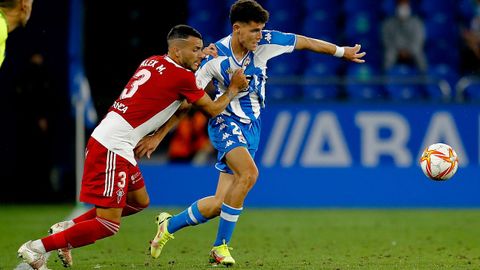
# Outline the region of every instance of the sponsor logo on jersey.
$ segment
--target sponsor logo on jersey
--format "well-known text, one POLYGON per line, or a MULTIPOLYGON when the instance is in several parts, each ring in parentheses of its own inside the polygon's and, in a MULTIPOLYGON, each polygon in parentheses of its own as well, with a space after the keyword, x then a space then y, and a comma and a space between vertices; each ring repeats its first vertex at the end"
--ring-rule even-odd
POLYGON ((264 39, 269 43, 271 43, 272 36, 270 32, 268 32, 264 35, 264 39))
POLYGON ((228 140, 226 143, 225 149, 226 148, 227 148, 233 144, 235 142, 231 140, 228 140))
POLYGON ((115 101, 113 105, 112 105, 114 109, 115 109, 123 113, 126 113, 127 109, 128 111, 128 106, 125 105, 125 104, 115 101))
POLYGON ((231 135, 227 133, 224 133, 222 137, 222 140, 224 140, 230 137, 231 135))
POLYGON ((117 195, 117 203, 120 204, 122 198, 125 194, 126 193, 122 190, 124 189, 119 189, 119 191, 118 189, 116 193, 117 195))

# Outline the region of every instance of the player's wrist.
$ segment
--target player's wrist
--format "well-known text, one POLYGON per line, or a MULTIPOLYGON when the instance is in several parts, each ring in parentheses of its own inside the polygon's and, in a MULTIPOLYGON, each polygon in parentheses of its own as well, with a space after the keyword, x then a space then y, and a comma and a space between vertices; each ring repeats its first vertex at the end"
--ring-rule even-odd
MULTIPOLYGON (((231 89, 233 88, 229 88, 226 93, 229 100, 232 100, 235 96, 236 95, 234 90, 231 89)), ((236 92, 238 92, 237 90, 236 92)))
POLYGON ((345 48, 343 47, 336 46, 336 49, 334 54, 333 55, 333 56, 341 58, 344 56, 345 52, 345 48))

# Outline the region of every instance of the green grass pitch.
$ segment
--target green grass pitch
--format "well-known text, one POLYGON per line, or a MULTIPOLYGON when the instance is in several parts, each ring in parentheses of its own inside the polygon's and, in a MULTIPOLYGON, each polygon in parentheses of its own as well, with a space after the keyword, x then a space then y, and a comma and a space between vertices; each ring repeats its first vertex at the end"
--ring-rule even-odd
MULTIPOLYGON (((237 262, 233 269, 421 269, 480 269, 480 210, 436 209, 385 209, 377 210, 355 209, 295 209, 283 210, 247 208, 240 218, 231 245, 234 249, 232 253, 237 262)), ((170 241, 159 259, 149 258, 147 247, 156 230, 153 217, 160 209, 152 209, 124 219, 119 233, 115 236, 73 251, 74 263, 72 270, 81 269, 213 269, 207 263, 209 250, 216 234, 217 220, 175 233, 176 239, 170 241)), ((66 217, 72 210, 71 206, 0 206, 0 269, 14 269, 19 262, 15 252, 23 242, 44 236, 50 225, 66 217)), ((52 254, 48 266, 53 269, 64 269, 52 254)))

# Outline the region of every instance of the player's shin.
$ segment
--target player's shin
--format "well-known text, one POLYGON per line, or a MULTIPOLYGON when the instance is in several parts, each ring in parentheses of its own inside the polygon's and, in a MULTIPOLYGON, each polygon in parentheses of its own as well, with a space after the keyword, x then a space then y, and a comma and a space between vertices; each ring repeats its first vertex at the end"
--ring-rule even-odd
POLYGON ((203 216, 198 207, 198 202, 194 202, 192 205, 180 213, 170 218, 167 230, 171 233, 173 233, 187 226, 195 226, 207 222, 209 219, 203 216))
POLYGON ((68 229, 41 239, 44 247, 47 252, 52 250, 64 248, 75 248, 91 244, 100 239, 111 236, 118 232, 120 224, 97 216, 96 218, 78 223, 68 229))
POLYGON ((224 203, 221 209, 219 226, 218 228, 217 237, 215 241, 214 246, 219 246, 223 244, 228 244, 231 238, 237 221, 243 209, 244 208, 235 208, 228 205, 224 203))

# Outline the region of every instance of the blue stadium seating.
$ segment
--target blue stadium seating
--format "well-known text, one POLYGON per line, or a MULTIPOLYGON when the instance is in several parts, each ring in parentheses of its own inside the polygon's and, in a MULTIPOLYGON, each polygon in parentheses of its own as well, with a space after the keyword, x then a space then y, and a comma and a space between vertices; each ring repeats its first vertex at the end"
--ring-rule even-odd
POLYGON ((188 24, 195 28, 202 33, 203 38, 205 43, 207 44, 211 42, 214 42, 223 36, 220 34, 224 32, 221 26, 224 25, 220 22, 222 22, 223 18, 219 17, 215 13, 211 13, 207 10, 201 10, 194 15, 189 17, 188 24))
POLYGON ((363 39, 372 40, 379 39, 379 26, 381 22, 377 14, 366 12, 359 12, 355 14, 347 17, 345 23, 345 35, 351 40, 356 40, 363 39))
POLYGON ((307 83, 312 81, 312 84, 303 85, 303 98, 306 100, 332 100, 338 97, 339 93, 339 90, 337 85, 325 81, 323 80, 333 79, 337 75, 340 68, 343 63, 343 61, 331 56, 318 54, 308 53, 306 59, 307 59, 305 68, 303 74, 307 83), (321 83, 318 84, 319 79, 321 83))
POLYGON ((480 102, 480 80, 476 80, 478 81, 475 81, 470 84, 464 90, 463 94, 463 98, 466 100, 477 102, 480 102))
POLYGON ((381 1, 375 0, 361 0, 363 1, 355 0, 345 0, 344 5, 344 9, 347 15, 350 16, 355 14, 364 12, 372 14, 378 14, 381 10, 381 1))
POLYGON ((304 3, 304 7, 306 11, 310 12, 319 10, 327 13, 331 15, 339 15, 342 9, 342 1, 336 1, 333 5, 331 1, 321 0, 305 0, 304 3))
MULTIPOLYGON (((384 16, 394 16, 396 12, 396 0, 383 0, 382 3, 382 9, 384 16)), ((416 15, 421 13, 421 10, 420 5, 418 1, 410 1, 410 5, 412 13, 412 14, 416 15)))
POLYGON ((460 0, 459 7, 459 12, 463 21, 463 23, 468 23, 474 17, 475 13, 475 1, 477 0, 460 0))
POLYGON ((451 41, 452 40, 458 39, 458 33, 459 33, 457 24, 454 21, 451 16, 444 13, 435 13, 430 16, 424 21, 427 38, 427 40, 436 40, 443 39, 451 41))
MULTIPOLYGON (((268 62, 267 73, 270 79, 281 78, 288 78, 294 76, 298 76, 301 74, 303 67, 303 54, 296 52, 291 54, 285 54, 278 57, 274 58, 268 62)), ((268 98, 273 100, 292 99, 298 98, 301 94, 301 87, 298 85, 287 84, 283 85, 273 84, 269 85, 267 86, 268 91, 267 96, 268 98)))
POLYGON ((458 39, 449 40, 443 39, 438 40, 432 40, 428 41, 425 47, 429 49, 425 50, 427 57, 429 65, 446 64, 455 69, 457 69, 460 61, 459 48, 458 39))
POLYGON ((426 88, 426 90, 430 100, 449 100, 453 98, 454 91, 453 90, 459 78, 458 72, 447 64, 438 64, 436 65, 431 65, 428 71, 428 74, 431 79, 435 81, 433 84, 429 84, 426 88), (438 84, 439 80, 443 80, 447 82, 449 87, 451 91, 449 96, 444 96, 438 84))
POLYGON ((309 85, 303 86, 302 90, 303 98, 306 101, 328 101, 337 99, 339 95, 339 91, 337 86, 332 84, 330 85, 309 85))
POLYGON ((348 95, 350 99, 355 100, 377 100, 386 98, 386 94, 384 90, 382 85, 373 83, 371 82, 381 73, 372 66, 368 64, 354 65, 353 64, 348 66, 347 72, 348 80, 345 88, 348 95))
MULTIPOLYGON (((277 76, 301 75, 319 78, 334 76, 377 76, 383 61, 383 47, 380 40, 380 25, 385 18, 395 14, 395 0, 342 0, 334 3, 324 0, 306 0, 302 1, 282 0, 258 0, 270 13, 270 19, 265 29, 296 33, 321 39, 341 45, 352 46, 356 43, 362 44, 362 50, 367 52, 365 65, 357 65, 329 56, 308 53, 305 58, 297 53, 276 58, 269 62, 268 74, 271 78, 277 76)), ((424 22, 426 34, 425 52, 427 56, 429 67, 428 76, 445 78, 452 87, 458 79, 458 71, 460 60, 460 23, 467 24, 474 14, 475 0, 425 0, 415 1, 411 0, 410 4, 414 14, 419 14, 424 22)), ((231 32, 231 26, 228 19, 228 9, 236 0, 225 0, 219 9, 219 0, 195 1, 189 0, 190 15, 187 22, 202 32, 206 44, 213 42, 231 32)), ((352 83, 345 84, 345 90, 352 99, 380 98, 385 95, 397 100, 421 99, 427 95, 434 99, 440 99, 438 85, 413 85, 391 84, 387 86, 356 84, 352 83)), ((273 99, 294 98, 301 94, 307 99, 323 100, 336 98, 342 88, 329 84, 314 85, 280 86, 270 85, 268 97, 273 99)), ((387 72, 388 77, 406 77, 419 75, 416 70, 400 65, 387 72)), ((479 91, 468 90, 465 95, 475 97, 479 91)))
POLYGON ((335 37, 342 31, 338 27, 339 20, 338 15, 329 12, 325 10, 312 10, 307 13, 303 22, 303 26, 301 34, 308 36, 319 38, 322 37, 335 37))
POLYGON ((387 78, 391 81, 387 84, 385 88, 388 95, 391 100, 399 101, 402 100, 419 100, 425 98, 425 93, 424 93, 422 85, 414 83, 407 83, 397 81, 399 80, 410 80, 415 77, 420 75, 419 74, 418 70, 409 66, 405 65, 396 65, 387 72, 387 78))
POLYGON ((289 53, 281 55, 272 59, 268 62, 268 68, 267 70, 268 76, 273 76, 278 75, 282 76, 297 75, 301 74, 303 70, 303 63, 304 61, 302 52, 292 52, 294 53, 289 53))
POLYGON ((267 82, 266 89, 266 102, 273 101, 287 101, 298 100, 301 96, 301 87, 297 85, 289 85, 269 84, 267 82))
POLYGON ((458 0, 422 0, 420 6, 422 13, 426 17, 431 16, 429 15, 439 13, 448 14, 452 14, 452 15, 456 14, 458 7, 458 0))

